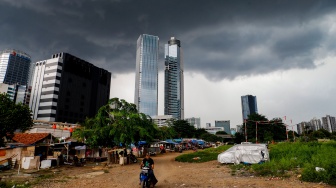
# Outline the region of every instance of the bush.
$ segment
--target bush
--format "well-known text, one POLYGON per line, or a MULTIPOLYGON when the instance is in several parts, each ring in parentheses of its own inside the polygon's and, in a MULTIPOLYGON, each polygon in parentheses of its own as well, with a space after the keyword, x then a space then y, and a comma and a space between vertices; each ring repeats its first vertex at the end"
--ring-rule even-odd
POLYGON ((302 173, 301 179, 304 181, 315 182, 322 182, 333 185, 336 185, 336 142, 332 141, 327 143, 309 142, 305 143, 301 142, 295 143, 283 143, 270 146, 270 162, 262 164, 256 164, 251 166, 255 173, 262 176, 280 176, 285 177, 288 171, 293 171, 297 170, 302 173), (315 167, 319 167, 325 169, 322 171, 316 171, 315 167))

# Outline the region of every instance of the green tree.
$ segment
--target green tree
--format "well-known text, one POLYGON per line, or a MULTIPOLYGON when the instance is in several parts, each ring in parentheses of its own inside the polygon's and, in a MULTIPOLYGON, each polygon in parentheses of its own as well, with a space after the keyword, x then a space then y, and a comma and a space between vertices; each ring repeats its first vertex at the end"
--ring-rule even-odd
POLYGON ((24 131, 30 129, 33 125, 33 121, 31 117, 31 112, 28 106, 21 103, 17 104, 16 104, 12 101, 9 99, 8 95, 4 94, 0 94, 0 145, 3 146, 4 142, 3 138, 14 133, 14 131, 18 129, 22 131, 24 131))
POLYGON ((129 103, 122 99, 120 101, 117 97, 112 99, 110 99, 106 105, 101 107, 96 115, 93 119, 87 119, 84 123, 82 128, 75 131, 74 134, 75 137, 84 140, 88 145, 95 146, 112 146, 119 143, 126 144, 134 143, 140 140, 144 140, 148 141, 152 140, 158 131, 156 125, 152 121, 150 117, 142 113, 138 113, 135 104, 129 103))
POLYGON ((208 133, 204 133, 206 134, 202 134, 200 138, 208 142, 213 142, 222 141, 223 139, 219 137, 216 136, 216 135, 208 133))
POLYGON ((206 133, 209 133, 203 128, 199 128, 201 129, 196 129, 195 132, 195 136, 193 137, 197 138, 201 138, 201 134, 202 135, 206 133))
MULTIPOLYGON (((255 142, 257 137, 259 143, 261 142, 265 142, 274 140, 278 141, 282 140, 286 140, 286 128, 281 119, 280 118, 276 118, 272 120, 269 121, 265 116, 258 114, 252 114, 248 116, 248 117, 246 125, 247 129, 247 133, 248 141, 255 142)), ((243 131, 244 133, 245 135, 245 131, 243 131)))
POLYGON ((241 142, 245 142, 245 138, 243 134, 239 132, 236 132, 235 135, 234 139, 234 143, 240 144, 241 142))
POLYGON ((216 132, 216 136, 217 135, 223 134, 221 135, 225 134, 224 135, 228 134, 224 131, 220 131, 216 132))
POLYGON ((172 126, 175 131, 176 132, 178 137, 189 138, 194 137, 195 135, 196 130, 195 127, 189 124, 188 121, 184 120, 176 120, 174 121, 173 122, 173 126, 172 126))

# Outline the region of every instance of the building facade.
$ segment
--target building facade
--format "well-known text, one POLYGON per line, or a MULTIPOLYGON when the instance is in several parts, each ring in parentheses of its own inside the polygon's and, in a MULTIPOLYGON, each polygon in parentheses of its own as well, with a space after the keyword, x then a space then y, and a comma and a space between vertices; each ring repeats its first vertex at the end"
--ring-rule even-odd
POLYGON ((202 119, 193 117, 191 118, 187 118, 185 119, 190 125, 195 127, 196 129, 200 129, 201 127, 201 120, 202 119))
POLYGON ((228 120, 215 120, 215 127, 223 127, 223 129, 227 134, 231 134, 230 125, 230 121, 228 120))
POLYGON ((174 37, 171 38, 165 46, 165 70, 164 93, 164 115, 173 115, 173 117, 180 120, 184 119, 184 73, 183 62, 182 57, 181 42, 174 37))
POLYGON ((140 35, 137 41, 136 62, 136 70, 135 87, 135 91, 134 104, 136 104, 138 111, 152 117, 158 115, 158 63, 159 41, 159 37, 150 35, 144 34, 140 35))
POLYGON ((8 95, 10 99, 16 103, 16 104, 20 103, 24 104, 29 105, 29 101, 30 97, 31 87, 27 87, 26 85, 15 85, 17 84, 12 85, 1 83, 0 84, 0 93, 4 93, 8 95))
POLYGON ((323 128, 322 125, 321 120, 316 118, 314 118, 310 120, 310 123, 312 126, 313 131, 315 131, 319 130, 323 128))
POLYGON ((110 90, 111 73, 103 69, 97 67, 92 64, 70 54, 64 52, 52 55, 51 59, 36 62, 34 74, 32 81, 32 88, 29 106, 33 113, 33 119, 38 120, 74 123, 83 122, 86 117, 93 117, 101 106, 107 104, 109 98, 110 90))
POLYGON ((322 117, 322 123, 323 128, 331 133, 334 132, 336 132, 336 121, 335 117, 328 115, 325 116, 327 117, 322 117))
POLYGON ((170 120, 172 122, 174 119, 172 115, 161 115, 157 116, 154 116, 152 119, 153 122, 157 125, 158 125, 158 127, 166 126, 170 126, 169 125, 170 120))
POLYGON ((3 83, 11 85, 23 85, 25 86, 29 84, 31 73, 31 57, 27 54, 24 52, 17 50, 5 50, 0 52, 0 83, 3 83))
POLYGON ((257 99, 256 96, 248 95, 244 96, 241 96, 242 113, 243 123, 245 119, 248 119, 248 115, 249 115, 253 114, 258 113, 257 103, 257 99))

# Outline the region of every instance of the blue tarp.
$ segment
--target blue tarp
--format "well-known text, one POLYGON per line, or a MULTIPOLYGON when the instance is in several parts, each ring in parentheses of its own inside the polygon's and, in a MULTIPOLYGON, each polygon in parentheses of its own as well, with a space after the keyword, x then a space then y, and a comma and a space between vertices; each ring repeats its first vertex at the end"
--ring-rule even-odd
POLYGON ((145 141, 140 141, 139 140, 138 145, 144 145, 148 143, 145 141))
POLYGON ((175 142, 170 139, 167 139, 166 142, 168 142, 170 144, 179 144, 175 142))
POLYGON ((181 143, 182 141, 182 139, 173 139, 173 141, 177 143, 181 143))
POLYGON ((197 140, 198 144, 200 145, 204 145, 205 144, 203 140, 197 140))

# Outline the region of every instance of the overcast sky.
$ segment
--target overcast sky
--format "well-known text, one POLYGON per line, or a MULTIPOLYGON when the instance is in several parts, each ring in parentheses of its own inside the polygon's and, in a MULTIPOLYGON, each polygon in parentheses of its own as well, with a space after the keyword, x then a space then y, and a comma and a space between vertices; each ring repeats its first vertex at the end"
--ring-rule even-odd
POLYGON ((31 55, 34 62, 50 58, 53 53, 67 52, 112 72, 111 91, 111 98, 118 97, 134 103, 136 42, 140 34, 156 35, 160 38, 159 95, 159 113, 163 115, 163 95, 164 45, 172 35, 179 39, 184 52, 185 90, 185 117, 200 117, 202 126, 208 123, 214 124, 214 120, 231 120, 231 128, 242 123, 241 96, 249 94, 257 96, 259 113, 270 119, 287 116, 287 124, 294 124, 328 115, 336 116, 335 84, 336 76, 336 1, 300 0, 302 1, 284 0, 228 0, 224 1, 176 0, 156 1, 136 0, 0 0, 0 50, 9 49, 18 49, 31 55))

